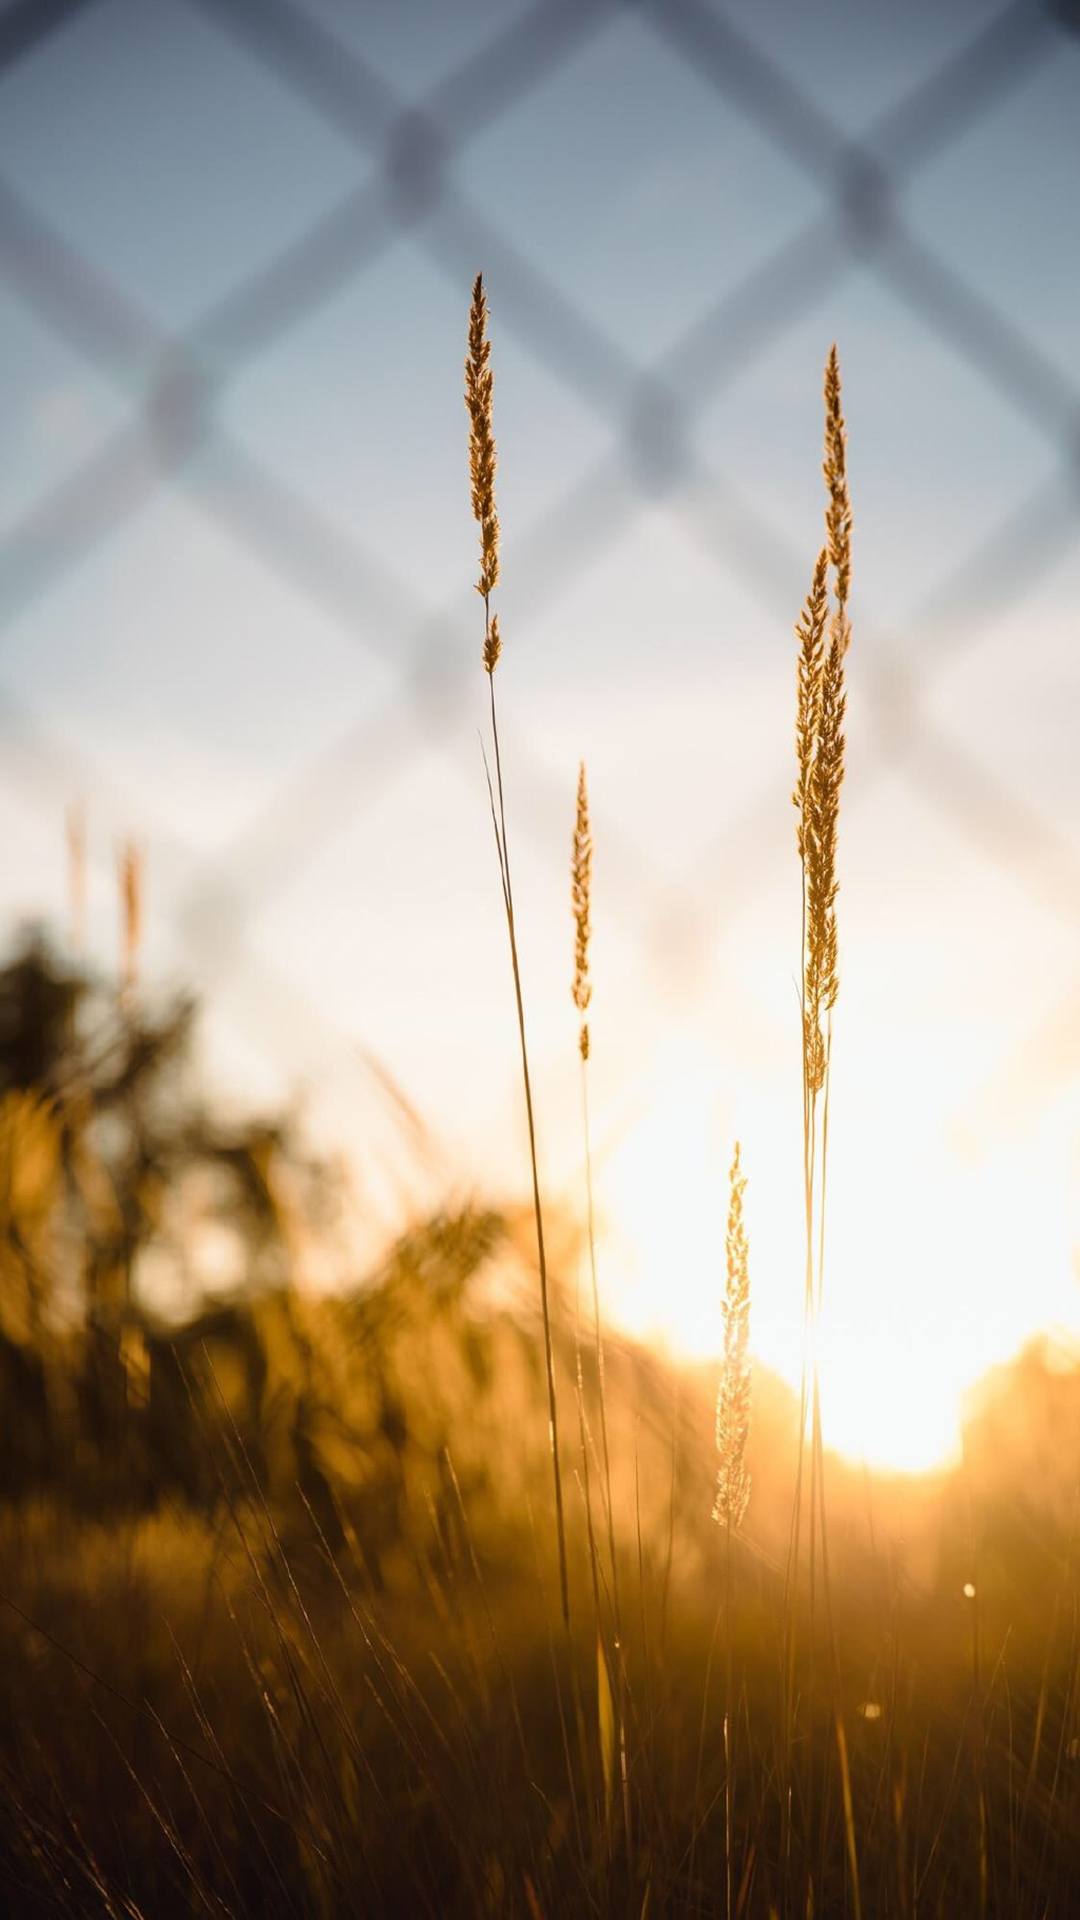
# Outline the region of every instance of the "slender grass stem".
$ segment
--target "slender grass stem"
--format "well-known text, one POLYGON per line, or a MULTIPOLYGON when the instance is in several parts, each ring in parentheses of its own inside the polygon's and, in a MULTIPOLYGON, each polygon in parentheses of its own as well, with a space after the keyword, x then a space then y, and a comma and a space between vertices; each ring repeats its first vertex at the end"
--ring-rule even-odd
POLYGON ((501 749, 498 727, 494 674, 502 651, 497 618, 491 615, 491 594, 499 578, 499 522, 494 494, 497 457, 493 428, 493 376, 488 335, 488 312, 482 276, 478 274, 473 284, 465 368, 465 403, 469 418, 469 460, 471 503, 480 534, 480 573, 476 585, 484 604, 484 637, 482 660, 489 682, 491 731, 495 768, 494 787, 488 770, 488 785, 510 949, 526 1112, 540 1284, 549 1418, 549 1437, 553 1470, 561 1609, 567 1634, 570 1626, 569 1589, 564 1511, 559 1448, 557 1402, 547 1263, 537 1153, 535 1120, 513 896, 501 749))
MULTIPOLYGON (((549 1439, 552 1461, 556 1517, 561 1611, 565 1627, 570 1630, 569 1588, 563 1495, 558 1434, 558 1415, 548 1276, 536 1138, 535 1119, 516 928, 506 820, 503 776, 493 673, 489 675, 490 713, 495 765, 495 794, 498 813, 497 827, 505 911, 509 941, 526 1112, 534 1215, 540 1284, 549 1422, 549 1439)), ((485 598, 486 625, 488 610, 485 598)))
POLYGON ((610 1559, 616 1704, 616 1734, 618 1745, 620 1789, 625 1839, 629 1858, 631 1843, 631 1826, 626 1719, 627 1690, 618 1562, 614 1521, 610 1447, 608 1425, 604 1349, 597 1263, 587 1056, 581 1055, 580 1066, 588 1239, 604 1482, 604 1505, 606 1518, 608 1551, 610 1559))

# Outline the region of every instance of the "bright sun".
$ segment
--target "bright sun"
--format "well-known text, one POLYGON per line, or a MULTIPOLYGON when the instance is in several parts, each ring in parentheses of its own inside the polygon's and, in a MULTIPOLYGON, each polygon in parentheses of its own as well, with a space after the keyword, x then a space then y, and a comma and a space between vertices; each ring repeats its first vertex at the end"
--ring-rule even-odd
MULTIPOLYGON (((1068 1260, 1067 1168, 1045 1139, 972 1159, 897 1108, 881 1111, 879 1073, 848 1069, 833 1108, 824 1312, 819 1344, 826 1443, 878 1469, 918 1473, 947 1463, 959 1454, 963 1396, 987 1368, 1013 1355, 1036 1329, 1076 1328, 1075 1280, 1068 1260), (847 1115, 868 1115, 874 1124, 846 1124, 847 1115)), ((609 1309, 629 1331, 664 1342, 677 1354, 700 1359, 720 1350, 728 1166, 734 1129, 717 1096, 717 1067, 686 1041, 670 1051, 640 1112, 632 1117, 598 1173, 609 1309)), ((751 1345, 760 1361, 797 1386, 802 1356, 801 1297, 800 1134, 787 1092, 750 1095, 744 1088, 730 1105, 739 1111, 751 1252, 751 1345)))

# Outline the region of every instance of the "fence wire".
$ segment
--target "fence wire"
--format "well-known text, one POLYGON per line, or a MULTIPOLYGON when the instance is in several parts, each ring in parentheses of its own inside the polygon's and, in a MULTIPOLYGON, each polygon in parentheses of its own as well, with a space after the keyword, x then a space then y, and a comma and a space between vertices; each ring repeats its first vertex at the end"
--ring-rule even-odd
MULTIPOLYGON (((360 182, 248 278, 174 335, 0 178, 0 273, 9 292, 46 329, 113 385, 125 406, 125 422, 7 533, 0 572, 0 633, 169 487, 189 491, 229 537, 394 674, 394 697, 290 778, 232 849, 189 883, 171 931, 215 987, 240 976, 268 1011, 267 1043, 281 1014, 323 1031, 321 1013, 254 954, 248 933, 263 909, 300 879, 331 835, 375 805, 419 729, 428 745, 450 736, 472 692, 447 664, 459 608, 432 616, 405 576, 229 434, 223 402, 256 354, 283 340, 344 289, 370 275, 403 232, 459 290, 461 257, 480 262, 497 290, 500 338, 512 334, 610 435, 607 452, 522 536, 517 564, 538 618, 546 596, 622 539, 642 508, 661 499, 692 544, 790 622, 803 590, 807 557, 697 445, 694 423, 708 402, 748 371, 856 259, 932 336, 963 357, 1042 440, 1053 465, 1034 493, 934 580, 913 620, 954 615, 938 666, 981 644, 980 611, 1013 607, 1080 539, 1080 394, 1024 328, 1024 306, 994 306, 910 223, 902 197, 915 178, 1080 32, 1080 6, 1014 0, 855 140, 711 0, 542 0, 510 20, 420 99, 403 99, 357 49, 291 0, 172 0, 206 19, 356 150, 360 182), (674 345, 653 363, 638 362, 464 192, 455 170, 470 144, 573 61, 592 38, 627 13, 714 93, 718 113, 746 119, 814 185, 822 207, 802 231, 685 323, 674 345)), ((862 783, 863 796, 881 774, 906 773, 957 831, 1071 925, 1080 914, 1080 862, 1067 838, 930 717, 933 664, 920 654, 917 678, 889 634, 874 631, 864 689, 880 748, 862 783)), ((660 953, 674 898, 671 876, 651 871, 604 821, 606 904, 660 953)), ((720 867, 727 899, 760 883, 760 869, 736 858, 754 820, 775 805, 774 780, 676 882, 681 935, 690 941, 720 867)), ((98 0, 14 0, 0 16, 0 85, 30 56, 39 61, 98 0)), ((72 780, 31 717, 5 696, 17 775, 43 805, 72 780)), ((561 844, 566 800, 521 739, 514 743, 515 794, 526 833, 557 817, 561 844)), ((1042 1012, 1039 1028, 1052 1033, 1080 997, 1080 973, 1066 1004, 1042 1012)), ((86 784, 107 791, 104 769, 85 767, 86 784)))

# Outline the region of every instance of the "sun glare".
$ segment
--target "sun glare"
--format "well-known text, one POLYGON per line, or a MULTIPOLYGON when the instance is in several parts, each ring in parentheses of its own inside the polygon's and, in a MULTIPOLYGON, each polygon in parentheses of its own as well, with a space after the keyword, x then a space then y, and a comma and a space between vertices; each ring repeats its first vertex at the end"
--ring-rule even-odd
MULTIPOLYGON (((1038 1331, 1076 1328, 1075 1278, 1070 1269, 1065 1148, 1048 1138, 1007 1145, 972 1162, 901 1110, 878 1115, 872 1069, 845 1073, 844 1096, 854 1114, 875 1113, 873 1128, 834 1116, 823 1316, 818 1338, 825 1442, 846 1456, 882 1471, 917 1473, 944 1467, 959 1457, 964 1398, 987 1369, 1013 1356, 1038 1331)), ((722 1069, 686 1039, 669 1049, 650 1093, 606 1159, 599 1178, 611 1312, 626 1329, 691 1360, 720 1353, 726 1168, 736 1130, 742 1138, 751 1270, 751 1345, 757 1360, 797 1388, 802 1364, 802 1221, 799 1208, 800 1141, 789 1092, 741 1089, 731 1100, 717 1098, 722 1069)))

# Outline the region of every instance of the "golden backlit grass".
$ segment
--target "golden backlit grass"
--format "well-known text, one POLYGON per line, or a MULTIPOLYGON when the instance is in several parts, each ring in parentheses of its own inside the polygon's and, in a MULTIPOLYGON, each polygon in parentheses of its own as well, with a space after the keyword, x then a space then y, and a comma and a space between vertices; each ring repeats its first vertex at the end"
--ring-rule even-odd
POLYGON ((491 615, 490 595, 499 578, 499 523, 495 503, 496 452, 493 428, 494 384, 487 327, 488 311, 481 274, 474 281, 468 328, 468 348, 465 366, 465 397, 469 420, 469 461, 472 511, 479 527, 481 567, 476 589, 483 599, 485 623, 482 657, 489 684, 491 738, 494 760, 494 786, 488 774, 492 817, 511 960, 528 1137, 543 1323, 550 1440, 560 1578, 560 1596, 564 1625, 569 1628, 569 1594, 557 1398, 551 1332, 547 1260, 537 1154, 536 1128, 513 895, 502 761, 497 716, 495 673, 501 650, 497 615, 491 615))
MULTIPOLYGON (((51 1496, 0 1511, 0 1627, 0 1877, 18 1914, 429 1914, 725 1913, 727 1877, 735 1913, 804 1912, 811 1883, 817 1912, 850 1911, 840 1800, 805 1801, 797 1769, 786 1896, 780 1778, 779 1671, 784 1612, 783 1543, 797 1445, 792 1399, 758 1370, 747 1463, 754 1495, 724 1578, 725 1533, 708 1522, 716 1471, 711 1370, 676 1375, 628 1341, 608 1337, 607 1385, 623 1595, 629 1841, 617 1771, 608 1786, 590 1583, 584 1492, 576 1475, 567 1510, 573 1637, 561 1630, 555 1538, 541 1511, 551 1476, 543 1432, 529 1439, 543 1385, 542 1330, 525 1290, 513 1312, 486 1303, 482 1271, 435 1316, 432 1295, 446 1251, 405 1247, 369 1297, 306 1312, 302 1339, 315 1363, 342 1539, 330 1548, 326 1519, 277 1464, 272 1490, 253 1475, 248 1426, 223 1414, 206 1367, 206 1444, 219 1491, 201 1510, 161 1486, 157 1511, 88 1515, 68 1500, 59 1474, 51 1496), (397 1408, 387 1421, 379 1375, 397 1408)), ((864 1909, 875 1914, 978 1912, 980 1797, 985 1808, 987 1911, 1067 1916, 1080 1856, 1074 1816, 1077 1724, 1074 1612, 1080 1590, 1062 1466, 1062 1513, 1020 1502, 1000 1466, 1017 1447, 1018 1389, 1034 1422, 1051 1401, 1051 1378, 1035 1360, 973 1430, 969 1466, 979 1493, 980 1589, 968 1599, 970 1487, 960 1475, 894 1488, 832 1463, 833 1591, 864 1909), (982 1671, 976 1722, 971 1655, 976 1603, 982 1671)), ((799 1738, 822 1760, 835 1744, 826 1695, 805 1702, 799 1738)), ((515 1229, 485 1257, 523 1264, 529 1241, 515 1229)), ((280 1337, 270 1379, 280 1407, 293 1358, 280 1337)), ((574 1393, 573 1342, 556 1343, 560 1394, 574 1393)), ((1059 1412, 1076 1424, 1080 1401, 1058 1384, 1059 1412)), ((812 1676, 803 1612, 799 1683, 812 1676)))
MULTIPOLYGON (((290 1276, 166 1329, 130 1298, 123 1340, 89 1283, 132 1246, 139 1209, 87 1181, 92 1085, 7 1088, 0 1106, 0 1380, 8 1426, 0 1498, 0 1882, 12 1913, 155 1920, 181 1916, 560 1916, 891 1917, 986 1915, 1045 1920, 1074 1913, 1080 1876, 1080 1564, 1075 1527, 1080 1384, 1029 1354, 969 1418, 964 1470, 910 1483, 877 1480, 825 1454, 814 1340, 826 1284, 830 1067, 841 970, 837 916, 852 562, 847 433, 836 348, 824 372, 825 537, 797 625, 794 928, 801 939, 791 1073, 802 1082, 805 1270, 791 1276, 791 1314, 806 1326, 801 1396, 751 1365, 752 1273, 741 1148, 717 1175, 717 1240, 702 1281, 720 1300, 724 1345, 716 1368, 680 1369, 605 1326, 593 1200, 589 1080, 611 1045, 590 945, 604 895, 584 761, 578 771, 570 850, 571 1000, 582 1103, 582 1227, 542 1195, 495 687, 503 646, 492 598, 501 578, 488 300, 477 276, 469 316, 465 373, 471 506, 478 528, 490 734, 489 797, 509 948, 532 1195, 520 1217, 462 1209, 411 1229, 366 1284, 341 1297, 313 1298, 290 1276), (47 1325, 49 1263, 61 1245, 84 1268, 92 1311, 62 1328, 47 1325), (107 1423, 93 1394, 105 1356, 114 1393, 107 1423), (559 1411, 571 1404, 577 1436, 560 1444, 559 1411)), ((121 868, 123 1033, 138 1039, 139 867, 128 855, 121 868)), ((159 1205, 168 1176, 155 1171, 142 1210, 159 1205)))

